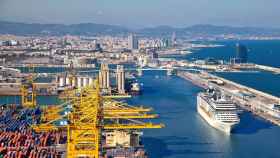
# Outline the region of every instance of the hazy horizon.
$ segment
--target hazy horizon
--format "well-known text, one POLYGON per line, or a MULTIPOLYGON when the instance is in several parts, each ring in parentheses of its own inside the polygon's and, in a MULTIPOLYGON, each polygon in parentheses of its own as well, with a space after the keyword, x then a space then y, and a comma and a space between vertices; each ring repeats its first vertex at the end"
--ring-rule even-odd
POLYGON ((123 28, 135 30, 149 28, 166 27, 168 27, 176 29, 182 29, 195 26, 206 26, 206 25, 210 26, 225 27, 242 28, 247 28, 245 27, 252 28, 269 29, 280 29, 280 27, 273 27, 249 26, 243 26, 225 25, 207 24, 208 23, 202 24, 196 24, 185 26, 180 26, 162 25, 146 26, 138 27, 134 27, 126 26, 118 24, 108 24, 100 23, 90 22, 72 23, 67 24, 65 23, 50 23, 32 22, 16 21, 8 20, 0 20, 0 22, 15 23, 32 24, 40 24, 45 25, 43 24, 49 25, 47 24, 54 25, 64 25, 68 26, 71 25, 86 24, 90 24, 105 25, 116 26, 123 27, 123 28))
POLYGON ((26 23, 57 24, 69 24, 90 23, 116 25, 131 28, 137 28, 161 26, 170 26, 178 28, 186 27, 201 24, 206 24, 222 26, 247 27, 280 28, 280 21, 276 19, 280 16, 280 8, 279 10, 280 1, 274 0, 266 0, 264 5, 264 0, 237 0, 233 1, 215 0, 212 1, 200 0, 193 1, 189 0, 144 0, 140 1, 122 0, 117 1, 109 0, 46 0, 0 0, 0 21, 22 22, 26 23))

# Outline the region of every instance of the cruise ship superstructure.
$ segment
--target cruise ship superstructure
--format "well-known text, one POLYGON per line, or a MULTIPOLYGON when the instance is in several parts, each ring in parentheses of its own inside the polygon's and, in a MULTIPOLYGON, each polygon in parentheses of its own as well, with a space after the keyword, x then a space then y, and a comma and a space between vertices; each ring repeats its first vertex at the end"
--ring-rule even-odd
POLYGON ((199 93, 197 97, 197 110, 198 112, 204 120, 213 127, 228 134, 232 133, 231 132, 236 126, 240 121, 237 111, 237 107, 235 103, 233 103, 231 99, 226 97, 219 91, 211 89, 209 89, 205 92, 199 93))

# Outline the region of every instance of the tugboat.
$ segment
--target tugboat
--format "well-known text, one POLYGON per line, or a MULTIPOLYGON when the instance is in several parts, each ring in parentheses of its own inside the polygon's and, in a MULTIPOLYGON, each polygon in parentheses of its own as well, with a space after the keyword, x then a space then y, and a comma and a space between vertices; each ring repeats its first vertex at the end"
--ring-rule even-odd
POLYGON ((136 75, 130 74, 132 75, 128 75, 125 82, 125 87, 126 91, 130 93, 132 95, 140 95, 141 93, 141 86, 139 82, 138 82, 136 77, 134 76, 136 75))
POLYGON ((141 93, 141 87, 139 83, 137 82, 135 82, 131 84, 130 93, 133 95, 140 95, 141 93))

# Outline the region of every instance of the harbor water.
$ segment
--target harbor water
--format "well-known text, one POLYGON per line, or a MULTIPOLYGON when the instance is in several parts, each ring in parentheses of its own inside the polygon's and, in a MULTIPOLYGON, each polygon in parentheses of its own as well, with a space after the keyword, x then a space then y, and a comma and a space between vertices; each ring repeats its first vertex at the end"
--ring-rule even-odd
POLYGON ((273 74, 269 72, 239 72, 233 73, 225 72, 221 72, 216 74, 219 76, 238 83, 246 86, 251 87, 264 92, 275 96, 280 97, 280 75, 278 74, 273 74))
MULTIPOLYGON (((280 153, 278 147, 280 144, 280 127, 275 126, 259 118, 254 116, 250 113, 243 113, 241 116, 241 123, 231 136, 229 136, 209 126, 196 112, 196 96, 202 89, 185 80, 175 76, 166 76, 166 71, 145 71, 143 76, 139 80, 143 85, 143 95, 137 96, 127 100, 129 104, 150 106, 154 108, 155 112, 160 114, 160 118, 155 121, 165 123, 166 127, 162 129, 152 129, 144 130, 144 134, 142 138, 142 142, 145 146, 150 158, 185 158, 189 157, 194 158, 246 158, 250 157, 259 158, 276 158, 280 157, 280 153)), ((39 97, 39 103, 43 105, 46 104, 53 104, 57 103, 57 98, 53 98, 39 97)), ((1 103, 19 103, 19 97, 0 97, 1 103)))
MULTIPOLYGON (((156 111, 160 113, 162 118, 159 121, 166 123, 166 128, 157 131, 151 130, 145 131, 143 142, 147 149, 151 158, 184 158, 188 157, 195 158, 248 158, 252 157, 257 158, 280 158, 280 153, 278 147, 280 144, 279 139, 280 127, 274 125, 245 111, 241 116, 241 122, 238 127, 234 130, 232 135, 229 136, 209 126, 196 112, 196 96, 202 89, 183 79, 176 77, 167 77, 164 72, 145 72, 141 80, 144 85, 144 94, 128 101, 132 104, 149 105, 154 107, 156 111)), ((280 97, 280 91, 279 82, 280 76, 267 72, 249 72, 245 73, 219 73, 220 76, 233 81, 265 92, 280 97)), ((249 62, 271 66, 280 67, 280 41, 238 41, 244 44, 250 49, 249 56, 249 62)), ((193 54, 187 55, 186 59, 204 59, 208 57, 223 60, 228 60, 235 56, 235 45, 237 41, 224 41, 222 42, 216 42, 213 44, 221 44, 225 47, 207 48, 194 51, 193 54)))
MULTIPOLYGON (((211 44, 216 44, 223 45, 222 47, 206 48, 201 49, 192 51, 195 52, 183 58, 190 60, 210 58, 229 61, 230 59, 235 57, 236 53, 236 43, 240 43, 245 44, 249 51, 248 54, 248 62, 264 65, 276 67, 280 67, 280 61, 279 63, 280 55, 280 40, 244 40, 242 41, 227 41, 211 42, 211 44)), ((268 72, 220 72, 215 74, 217 75, 233 81, 244 85, 270 94, 276 96, 280 97, 280 74, 275 74, 268 72)))
POLYGON ((168 77, 165 72, 144 72, 144 76, 140 80, 144 86, 144 90, 143 95, 130 99, 128 103, 138 105, 148 105, 153 107, 161 116, 158 121, 166 124, 165 129, 153 130, 144 130, 143 142, 151 158, 185 158, 189 157, 194 158, 248 158, 252 157, 257 158, 276 158, 280 157, 280 153, 278 147, 280 144, 280 134, 279 136, 280 128, 255 116, 250 113, 244 112, 241 116, 241 122, 238 127, 234 130, 233 134, 229 136, 211 127, 200 117, 196 111, 196 94, 202 90, 191 83, 178 77, 168 77))
POLYGON ((207 42, 207 44, 216 44, 223 45, 223 47, 205 48, 197 50, 194 50, 192 54, 186 56, 185 58, 190 60, 199 59, 204 59, 209 57, 211 58, 228 61, 236 55, 236 43, 241 42, 239 43, 245 44, 249 51, 248 56, 248 61, 251 62, 263 65, 273 66, 276 67, 280 67, 280 61, 279 63, 280 55, 280 40, 243 40, 241 41, 227 41, 211 42, 207 42))

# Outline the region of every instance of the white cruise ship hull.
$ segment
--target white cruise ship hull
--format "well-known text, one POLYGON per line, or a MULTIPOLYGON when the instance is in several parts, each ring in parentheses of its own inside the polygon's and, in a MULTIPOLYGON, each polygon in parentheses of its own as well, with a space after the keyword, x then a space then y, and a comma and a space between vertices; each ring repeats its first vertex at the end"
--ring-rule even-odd
POLYGON ((200 115, 208 124, 217 129, 226 133, 226 134, 230 134, 232 130, 236 125, 234 122, 233 124, 220 122, 216 120, 215 120, 212 118, 210 116, 204 109, 199 106, 197 106, 197 110, 200 115))

